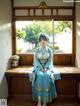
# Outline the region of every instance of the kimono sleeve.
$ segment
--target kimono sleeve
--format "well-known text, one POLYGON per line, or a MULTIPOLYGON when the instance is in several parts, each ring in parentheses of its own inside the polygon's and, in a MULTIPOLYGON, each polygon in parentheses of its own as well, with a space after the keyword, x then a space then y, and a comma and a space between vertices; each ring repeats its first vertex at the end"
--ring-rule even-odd
POLYGON ((38 50, 37 48, 34 54, 34 64, 33 62, 34 68, 33 72, 34 72, 38 69, 36 68, 42 68, 42 66, 37 57, 39 51, 38 50))

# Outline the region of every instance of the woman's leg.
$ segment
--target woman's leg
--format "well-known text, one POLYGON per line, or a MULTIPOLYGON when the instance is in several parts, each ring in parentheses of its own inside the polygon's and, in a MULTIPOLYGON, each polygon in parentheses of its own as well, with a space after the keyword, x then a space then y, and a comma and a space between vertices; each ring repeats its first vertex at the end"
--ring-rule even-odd
POLYGON ((39 95, 38 100, 38 105, 36 106, 41 106, 41 99, 39 95))
POLYGON ((41 102, 38 102, 37 106, 41 106, 41 102))
POLYGON ((46 106, 46 101, 45 103, 44 101, 42 106, 46 106))

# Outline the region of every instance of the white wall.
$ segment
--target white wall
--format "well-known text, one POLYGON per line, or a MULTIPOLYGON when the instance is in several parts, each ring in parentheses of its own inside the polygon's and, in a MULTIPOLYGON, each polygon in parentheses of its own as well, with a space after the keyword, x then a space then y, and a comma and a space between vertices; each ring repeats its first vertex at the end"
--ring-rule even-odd
POLYGON ((74 4, 72 3, 68 2, 70 3, 64 2, 63 1, 65 0, 14 0, 15 2, 15 6, 23 6, 21 5, 26 6, 38 6, 41 1, 45 1, 48 5, 49 6, 70 6, 74 4))
POLYGON ((12 53, 11 52, 12 49, 11 46, 12 48, 11 43, 11 5, 10 0, 0 0, 0 98, 7 98, 8 94, 7 81, 6 82, 5 72, 7 68, 8 61, 12 53))
POLYGON ((80 3, 77 3, 76 8, 76 66, 79 67, 80 67, 80 3))
MULTIPOLYGON (((77 3, 76 8, 76 66, 80 68, 80 3, 77 3)), ((80 97, 80 82, 79 84, 79 99, 80 97)))

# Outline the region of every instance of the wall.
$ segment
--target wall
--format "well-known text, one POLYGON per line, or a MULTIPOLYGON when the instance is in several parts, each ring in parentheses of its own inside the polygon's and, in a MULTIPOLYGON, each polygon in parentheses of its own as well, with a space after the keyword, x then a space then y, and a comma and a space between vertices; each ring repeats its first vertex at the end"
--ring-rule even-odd
POLYGON ((41 1, 45 1, 49 6, 70 6, 74 4, 72 3, 68 2, 70 3, 64 2, 62 2, 66 0, 14 0, 15 2, 15 6, 22 6, 20 5, 27 6, 25 5, 32 6, 38 6, 41 1))
POLYGON ((11 46, 12 48, 11 43, 11 5, 10 0, 0 0, 0 98, 7 98, 8 94, 7 81, 6 82, 5 72, 7 68, 8 61, 12 53, 11 52, 12 49, 11 46))
MULTIPOLYGON (((76 66, 80 68, 80 2, 78 3, 76 3, 76 66)), ((78 95, 80 99, 80 82, 79 84, 79 95, 78 95)))
POLYGON ((80 3, 77 3, 76 6, 76 66, 80 67, 80 3))

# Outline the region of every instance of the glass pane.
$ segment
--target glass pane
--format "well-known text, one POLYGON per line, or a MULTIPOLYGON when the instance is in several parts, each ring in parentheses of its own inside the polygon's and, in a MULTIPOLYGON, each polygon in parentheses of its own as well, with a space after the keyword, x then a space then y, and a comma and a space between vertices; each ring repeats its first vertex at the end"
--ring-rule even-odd
POLYGON ((65 54, 71 54, 72 52, 72 21, 54 21, 54 53, 59 53, 62 54, 60 53, 65 54))
POLYGON ((40 33, 46 33, 49 37, 49 45, 53 50, 53 32, 52 34, 53 30, 53 24, 52 20, 50 21, 38 21, 32 20, 34 21, 16 21, 16 53, 19 54, 33 53, 36 48, 38 45, 38 38, 40 33))

